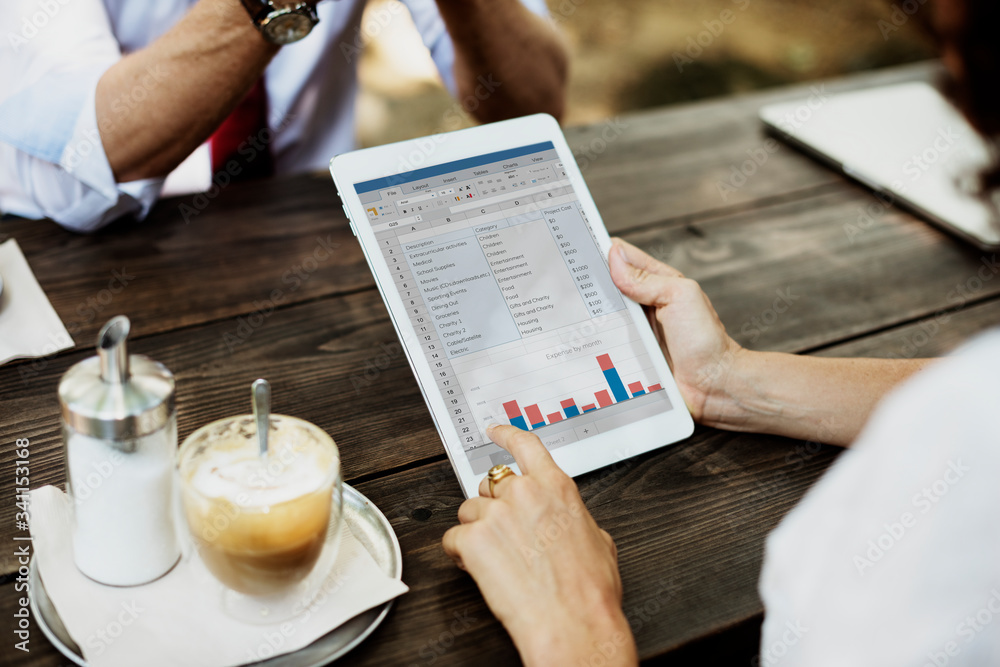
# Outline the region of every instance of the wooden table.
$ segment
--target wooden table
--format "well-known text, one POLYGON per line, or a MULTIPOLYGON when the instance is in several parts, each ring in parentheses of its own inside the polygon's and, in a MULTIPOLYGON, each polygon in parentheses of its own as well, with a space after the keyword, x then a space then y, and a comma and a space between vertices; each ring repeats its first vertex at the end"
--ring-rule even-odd
MULTIPOLYGON (((14 544, 13 441, 30 438, 30 486, 65 483, 55 387, 68 366, 91 354, 96 331, 111 315, 125 312, 133 321, 132 351, 163 361, 177 376, 180 439, 212 419, 247 411, 250 382, 261 375, 273 382, 275 410, 308 419, 334 435, 342 450, 345 477, 388 515, 401 541, 408 594, 399 600, 384 626, 344 660, 347 665, 501 665, 517 661, 513 645, 489 612, 470 578, 454 567, 441 550, 440 537, 455 521, 462 495, 405 359, 393 346, 396 337, 328 175, 314 174, 226 188, 212 200, 164 200, 144 224, 121 224, 92 236, 73 235, 48 222, 5 220, 0 236, 17 238, 46 293, 76 339, 76 348, 39 361, 9 364, 0 370, 0 572, 6 575, 0 588, 0 655, 14 665, 66 665, 33 625, 29 655, 13 650, 14 544), (317 247, 333 248, 330 258, 315 265, 306 260, 317 247), (115 293, 108 287, 118 272, 128 284, 115 293), (456 615, 468 619, 458 634, 452 630, 456 615), (180 203, 199 211, 185 222, 180 203)), ((1000 319, 1000 280, 979 282, 975 274, 987 256, 898 210, 884 208, 873 195, 787 147, 767 144, 754 112, 765 102, 813 94, 806 86, 623 116, 611 122, 566 130, 608 228, 700 281, 733 336, 747 347, 828 356, 935 356, 1000 319), (783 294, 790 305, 779 314, 773 304, 783 294), (730 180, 741 167, 752 175, 730 180), (722 195, 718 182, 734 186, 722 195)), ((798 441, 700 428, 681 444, 578 478, 587 506, 618 543, 628 612, 643 659, 753 655, 762 611, 756 588, 765 536, 836 457, 837 449, 798 441)), ((827 82, 820 93, 934 77, 935 65, 923 64, 827 82)))

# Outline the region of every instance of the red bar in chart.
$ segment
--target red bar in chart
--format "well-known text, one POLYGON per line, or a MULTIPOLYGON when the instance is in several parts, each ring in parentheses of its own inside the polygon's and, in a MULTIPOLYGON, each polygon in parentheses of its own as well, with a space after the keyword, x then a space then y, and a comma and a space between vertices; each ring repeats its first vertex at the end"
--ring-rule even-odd
MULTIPOLYGON (((649 392, 662 390, 662 385, 656 384, 644 388, 642 381, 634 381, 626 385, 609 354, 603 354, 595 357, 607 383, 607 388, 593 393, 597 403, 586 404, 580 407, 573 398, 559 400, 561 411, 545 414, 539 403, 528 405, 522 411, 516 400, 502 403, 510 423, 524 430, 533 430, 581 415, 582 413, 612 406, 644 395, 649 392)), ((545 405, 545 409, 551 409, 551 405, 545 405)))
POLYGON ((596 392, 595 396, 600 407, 607 407, 612 405, 612 400, 608 391, 603 389, 602 391, 596 392))
POLYGON ((521 413, 516 400, 503 403, 503 407, 511 424, 523 430, 527 431, 528 427, 521 413))
POLYGON ((609 354, 603 354, 596 358, 614 397, 616 402, 620 403, 629 399, 630 397, 627 392, 619 374, 611 359, 609 354))
POLYGON ((545 425, 545 421, 537 404, 533 404, 525 408, 525 413, 526 413, 530 424, 534 429, 545 425))

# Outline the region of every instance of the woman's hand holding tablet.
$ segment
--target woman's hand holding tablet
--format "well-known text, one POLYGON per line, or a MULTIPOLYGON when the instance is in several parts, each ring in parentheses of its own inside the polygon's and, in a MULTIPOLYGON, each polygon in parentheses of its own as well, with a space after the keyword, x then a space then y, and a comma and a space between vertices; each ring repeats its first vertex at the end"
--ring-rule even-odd
POLYGON ((621 239, 614 239, 614 246, 609 254, 610 272, 617 287, 628 297, 647 307, 664 355, 667 359, 685 402, 696 422, 711 424, 715 419, 712 412, 718 410, 732 369, 746 351, 730 337, 710 301, 697 282, 686 278, 676 269, 659 261, 621 239))

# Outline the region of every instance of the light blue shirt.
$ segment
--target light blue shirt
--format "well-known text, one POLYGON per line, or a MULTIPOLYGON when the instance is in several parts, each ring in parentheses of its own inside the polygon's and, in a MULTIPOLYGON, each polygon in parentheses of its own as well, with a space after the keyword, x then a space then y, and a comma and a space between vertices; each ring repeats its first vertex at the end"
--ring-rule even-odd
MULTIPOLYGON (((144 48, 176 24, 197 0, 6 0, 0 23, 0 157, 0 211, 31 218, 49 217, 67 228, 89 232, 127 214, 143 218, 160 195, 165 179, 149 179, 120 184, 115 180, 101 142, 101 133, 113 132, 115 122, 134 112, 135 104, 167 74, 153 67, 128 96, 112 102, 110 116, 98 131, 95 104, 96 84, 105 71, 127 53, 144 48)), ((336 0, 318 4, 320 23, 306 39, 281 49, 265 71, 270 113, 269 124, 275 134, 270 146, 278 174, 326 168, 330 157, 354 148, 358 49, 363 35, 372 36, 407 8, 448 89, 454 93, 454 48, 434 0, 405 0, 381 5, 362 22, 365 0, 336 0)), ((545 15, 545 0, 521 0, 534 12, 545 15)))

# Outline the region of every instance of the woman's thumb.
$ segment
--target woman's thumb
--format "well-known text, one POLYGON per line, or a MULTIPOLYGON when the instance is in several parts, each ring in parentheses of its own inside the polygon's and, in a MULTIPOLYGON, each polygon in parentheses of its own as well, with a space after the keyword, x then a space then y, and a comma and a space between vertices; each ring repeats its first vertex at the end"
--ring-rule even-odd
POLYGON ((666 296, 677 278, 653 273, 632 263, 629 259, 625 248, 620 243, 615 243, 609 254, 609 265, 612 278, 617 287, 627 296, 640 304, 657 306, 666 304, 666 296))

